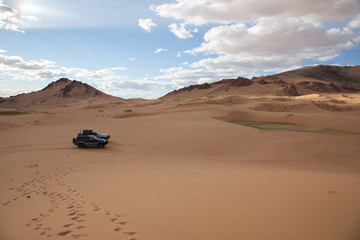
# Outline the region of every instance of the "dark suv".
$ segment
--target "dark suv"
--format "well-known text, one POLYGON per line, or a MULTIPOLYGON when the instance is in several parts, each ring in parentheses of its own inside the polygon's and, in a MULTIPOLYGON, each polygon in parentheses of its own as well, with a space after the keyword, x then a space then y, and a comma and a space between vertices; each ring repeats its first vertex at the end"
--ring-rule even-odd
POLYGON ((98 133, 100 132, 95 131, 92 129, 87 129, 82 131, 82 135, 93 135, 97 137, 98 138, 105 139, 109 139, 110 137, 110 135, 108 134, 98 133))
POLYGON ((73 143, 79 147, 77 148, 91 147, 104 148, 105 145, 109 143, 108 142, 106 139, 102 139, 97 137, 93 135, 88 135, 78 134, 77 138, 73 138, 73 143))

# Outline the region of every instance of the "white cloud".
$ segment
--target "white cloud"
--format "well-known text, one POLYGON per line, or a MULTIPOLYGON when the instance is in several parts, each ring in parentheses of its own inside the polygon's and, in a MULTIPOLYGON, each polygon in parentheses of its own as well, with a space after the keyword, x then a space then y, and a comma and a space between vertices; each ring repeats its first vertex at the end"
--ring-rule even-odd
POLYGON ((18 94, 30 92, 35 90, 37 89, 29 88, 25 88, 27 89, 21 88, 17 89, 1 88, 0 89, 0 96, 4 97, 8 97, 18 95, 18 94))
POLYGON ((358 28, 360 28, 360 13, 358 16, 354 18, 348 23, 348 27, 353 29, 358 28))
POLYGON ((331 60, 338 56, 338 54, 334 55, 326 56, 323 56, 318 58, 318 61, 322 62, 331 60))
POLYGON ((340 55, 343 50, 356 48, 360 42, 360 33, 354 30, 360 27, 360 0, 305 0, 301 1, 273 0, 264 1, 260 0, 245 1, 241 0, 178 0, 173 3, 162 4, 150 7, 158 16, 180 20, 180 24, 172 24, 170 30, 178 36, 185 39, 193 36, 191 31, 187 30, 192 26, 208 25, 210 29, 205 33, 203 43, 198 47, 185 51, 185 53, 202 55, 206 57, 189 65, 194 69, 199 68, 220 72, 249 72, 259 70, 270 72, 302 65, 304 61, 310 60, 317 61, 329 61, 340 55), (339 28, 327 27, 334 25, 333 22, 339 28))
POLYGON ((22 19, 32 21, 38 21, 42 20, 38 17, 30 15, 24 15, 20 17, 22 19))
MULTIPOLYGON (((169 27, 170 31, 176 35, 178 37, 182 39, 193 38, 193 35, 191 33, 192 31, 185 28, 186 25, 182 23, 178 25, 175 23, 173 23, 169 25, 169 27)), ((197 32, 197 29, 194 31, 192 32, 197 32)))
POLYGON ((360 35, 354 38, 353 39, 354 42, 358 44, 360 43, 360 35))
POLYGON ((301 57, 304 60, 325 55, 332 55, 340 53, 343 48, 349 44, 357 34, 348 29, 327 29, 321 26, 314 25, 305 23, 296 19, 289 19, 286 21, 280 18, 261 18, 251 27, 241 23, 230 25, 224 25, 212 28, 204 36, 205 40, 200 47, 193 49, 188 53, 227 54, 247 54, 256 57, 260 57, 284 55, 301 57))
POLYGON ((26 32, 22 29, 22 25, 27 22, 35 22, 40 20, 40 18, 36 17, 37 16, 21 14, 17 9, 11 8, 5 4, 3 0, 0 0, 0 29, 4 29, 9 30, 25 33, 26 32))
POLYGON ((42 60, 35 60, 25 61, 22 57, 18 56, 7 56, 0 53, 0 70, 21 76, 25 78, 28 76, 35 77, 41 79, 52 79, 69 76, 70 77, 89 79, 94 81, 98 81, 105 80, 110 78, 117 79, 122 77, 113 71, 123 71, 128 69, 125 67, 118 67, 106 68, 100 69, 95 71, 81 68, 77 68, 59 67, 56 62, 48 60, 40 59, 42 60))
POLYGON ((280 56, 282 55, 265 57, 263 56, 254 56, 250 54, 229 54, 227 55, 223 55, 218 57, 203 59, 197 62, 191 64, 191 67, 196 68, 204 68, 208 70, 215 70, 224 72, 229 71, 234 73, 238 72, 242 72, 259 70, 270 72, 275 71, 279 68, 285 68, 289 66, 299 65, 301 58, 294 56, 290 59, 288 59, 288 56, 280 56), (257 67, 261 65, 261 69, 257 67))
POLYGON ((149 99, 155 99, 164 95, 175 88, 172 83, 165 82, 156 80, 146 79, 141 80, 126 80, 114 81, 106 85, 106 89, 100 89, 110 94, 127 98, 139 98, 139 96, 149 99))
POLYGON ((0 53, 6 53, 8 51, 1 49, 0 48, 0 53))
POLYGON ((256 25, 248 27, 244 24, 237 24, 214 27, 205 34, 203 44, 199 47, 187 52, 194 54, 200 53, 211 54, 216 54, 220 56, 209 58, 205 58, 190 65, 195 68, 205 68, 211 70, 230 70, 242 72, 254 70, 261 70, 267 72, 277 72, 281 69, 284 69, 295 66, 300 66, 306 60, 328 61, 339 55, 344 48, 352 48, 356 46, 352 39, 356 34, 348 29, 332 29, 328 30, 321 26, 306 24, 294 19, 291 21, 284 22, 276 18, 269 19, 261 18, 256 25))
POLYGON ((121 70, 119 71, 123 70, 127 70, 127 68, 125 67, 114 67, 109 69, 114 70, 121 70))
POLYGON ((206 79, 210 82, 217 81, 224 78, 229 78, 237 76, 242 73, 237 70, 230 70, 228 69, 224 70, 211 69, 207 69, 200 67, 192 67, 188 68, 182 67, 172 67, 174 68, 162 69, 160 71, 161 75, 151 78, 147 78, 148 80, 157 81, 167 82, 172 89, 175 89, 195 84, 199 84, 203 83, 203 80, 206 79))
POLYGON ((155 50, 154 53, 158 53, 168 51, 168 49, 159 48, 155 50))
POLYGON ((146 31, 149 32, 151 32, 151 28, 156 27, 154 26, 158 26, 154 23, 153 23, 152 19, 148 18, 149 19, 139 19, 139 21, 138 25, 146 31))
POLYGON ((22 58, 18 56, 6 56, 2 54, 0 54, 0 64, 7 66, 14 69, 25 70, 41 70, 51 67, 49 68, 56 66, 56 63, 52 61, 46 60, 42 60, 38 61, 34 60, 30 61, 26 61, 22 58))
POLYGON ((240 22, 250 22, 260 17, 279 16, 287 17, 289 16, 301 19, 304 21, 321 22, 342 22, 360 11, 360 2, 357 0, 319 0, 315 1, 311 0, 294 1, 282 0, 267 0, 269 1, 257 0, 248 1, 240 0, 177 0, 176 3, 169 3, 156 6, 152 5, 151 8, 158 16, 169 18, 174 18, 180 20, 184 20, 187 24, 201 25, 209 23, 215 23, 226 24, 240 22))
POLYGON ((3 29, 16 31, 24 33, 24 30, 19 29, 20 21, 18 18, 18 11, 15 9, 11 8, 4 4, 5 3, 1 0, 0 1, 0 29, 3 29))

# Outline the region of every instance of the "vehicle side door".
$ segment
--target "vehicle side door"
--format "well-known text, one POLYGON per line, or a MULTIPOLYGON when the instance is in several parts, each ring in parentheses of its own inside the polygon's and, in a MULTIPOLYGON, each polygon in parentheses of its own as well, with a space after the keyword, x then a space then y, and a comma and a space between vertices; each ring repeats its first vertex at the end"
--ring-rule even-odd
POLYGON ((96 147, 97 145, 97 141, 98 143, 97 138, 96 140, 94 136, 90 136, 88 140, 88 145, 92 147, 96 147))

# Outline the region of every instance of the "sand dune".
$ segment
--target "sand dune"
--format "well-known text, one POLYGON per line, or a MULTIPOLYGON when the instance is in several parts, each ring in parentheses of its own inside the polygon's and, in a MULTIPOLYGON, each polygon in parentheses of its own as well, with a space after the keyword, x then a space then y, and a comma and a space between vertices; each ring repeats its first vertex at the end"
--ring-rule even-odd
POLYGON ((203 97, 192 99, 146 101, 141 99, 128 101, 110 99, 86 100, 71 105, 54 107, 38 106, 32 109, 21 110, 1 109, 0 120, 0 239, 137 239, 157 240, 210 239, 285 239, 344 239, 355 240, 360 239, 360 160, 359 94, 320 94, 300 97, 274 96, 230 96, 203 97), (110 143, 103 149, 79 149, 70 142, 80 129, 89 127, 111 134, 110 143), (254 125, 246 125, 244 122, 289 124, 284 130, 272 126, 262 129, 254 125), (334 111, 313 103, 322 103, 331 106, 352 107, 347 111, 334 111))
POLYGON ((223 80, 216 83, 191 86, 169 94, 157 100, 125 99, 112 97, 80 82, 63 79, 52 83, 40 91, 0 100, 0 240, 83 239, 89 240, 108 239, 147 240, 222 239, 287 240, 291 239, 344 240, 360 240, 360 126, 360 96, 357 92, 359 67, 318 66, 301 69, 274 76, 263 77, 250 80, 242 78, 223 80), (81 129, 92 128, 111 135, 110 142, 104 149, 78 149, 71 141, 81 129))

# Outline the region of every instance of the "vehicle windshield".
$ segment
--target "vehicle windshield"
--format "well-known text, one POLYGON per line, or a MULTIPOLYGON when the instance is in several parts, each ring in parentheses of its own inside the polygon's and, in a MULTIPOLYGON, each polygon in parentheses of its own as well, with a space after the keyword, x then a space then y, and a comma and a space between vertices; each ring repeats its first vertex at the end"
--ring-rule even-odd
POLYGON ((98 135, 99 133, 95 131, 93 131, 91 132, 95 135, 98 135))

